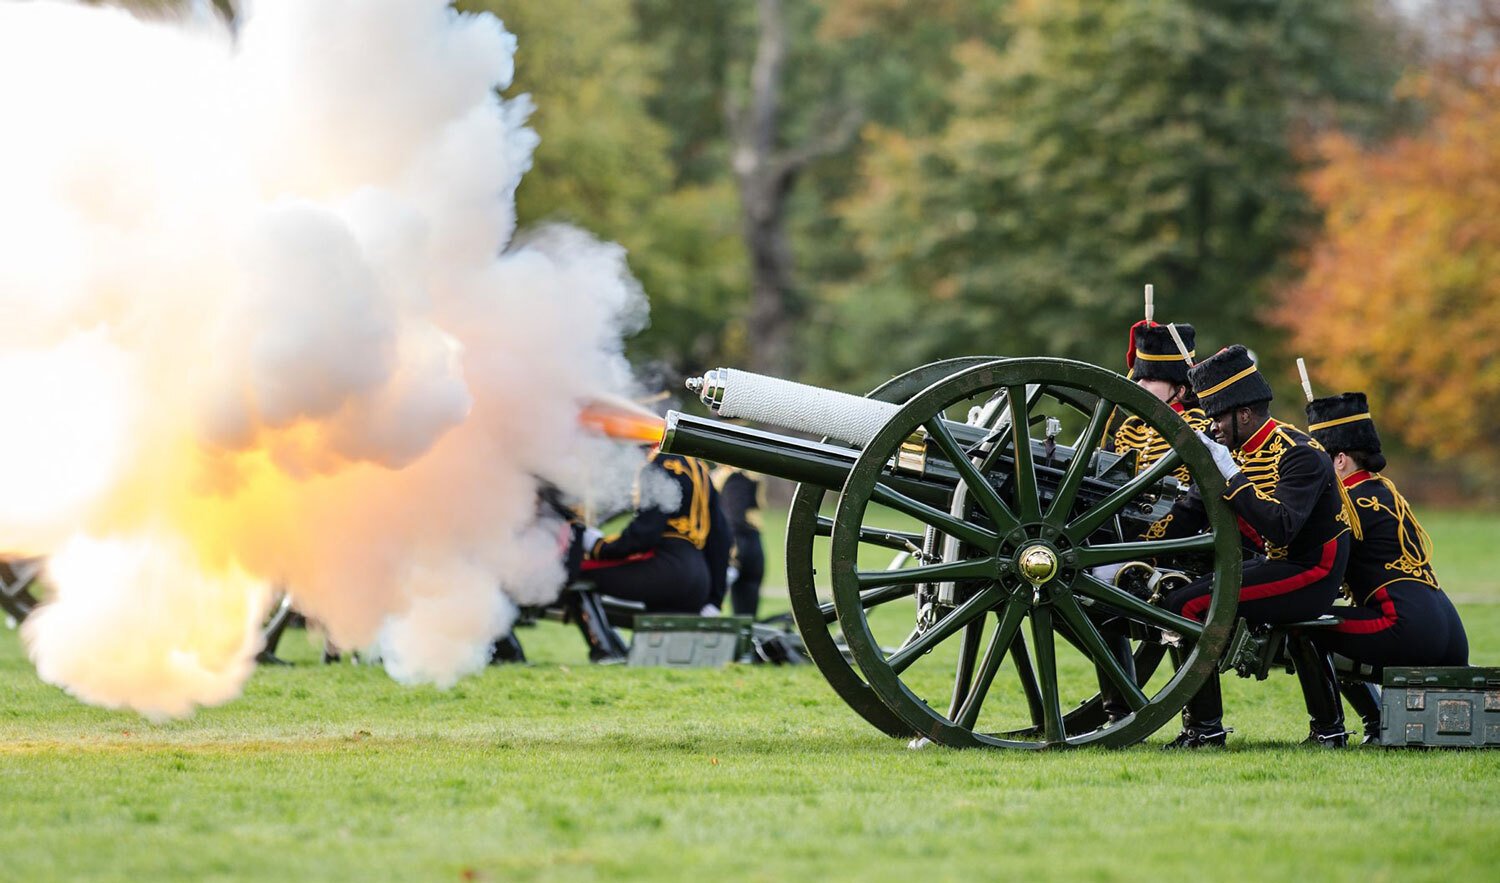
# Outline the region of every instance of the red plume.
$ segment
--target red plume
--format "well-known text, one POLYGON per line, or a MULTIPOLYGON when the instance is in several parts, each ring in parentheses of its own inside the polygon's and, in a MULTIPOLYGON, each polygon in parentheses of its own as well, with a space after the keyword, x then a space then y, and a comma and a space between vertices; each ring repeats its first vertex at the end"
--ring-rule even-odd
POLYGON ((1158 327, 1158 323, 1143 319, 1132 325, 1129 331, 1128 347, 1125 360, 1128 372, 1133 369, 1133 365, 1135 360, 1136 346, 1136 331, 1140 328, 1158 327))

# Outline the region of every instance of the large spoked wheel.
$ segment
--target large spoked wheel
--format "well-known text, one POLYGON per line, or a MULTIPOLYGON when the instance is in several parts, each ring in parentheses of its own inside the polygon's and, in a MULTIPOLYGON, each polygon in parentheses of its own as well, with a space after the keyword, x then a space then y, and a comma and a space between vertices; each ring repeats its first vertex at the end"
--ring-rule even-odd
POLYGON ((941 744, 1029 749, 1088 745, 1123 746, 1143 740, 1176 715, 1210 675, 1233 627, 1240 575, 1240 539, 1232 513, 1220 499, 1224 486, 1208 452, 1175 412, 1120 375, 1083 363, 1052 359, 1010 359, 970 367, 932 384, 897 411, 860 455, 842 490, 832 530, 831 571, 835 611, 846 641, 869 689, 909 728, 941 744), (1198 553, 1211 562, 1212 600, 1203 623, 1188 620, 1093 576, 1089 570, 1101 565, 1198 553), (952 560, 894 571, 860 570, 857 555, 861 530, 871 503, 895 509, 956 540, 961 553, 952 560), (1178 539, 1140 539, 1119 535, 1122 513, 1138 515, 1165 478, 1184 465, 1203 492, 1211 528, 1204 534, 1178 539), (962 518, 901 494, 887 482, 897 449, 920 428, 954 466, 970 504, 962 518), (1172 452, 1132 478, 1103 483, 1088 473, 1115 410, 1138 415, 1170 442, 1172 452), (944 614, 888 653, 876 636, 869 605, 871 597, 936 582, 953 582, 959 590, 944 614), (949 405, 995 390, 1006 390, 1011 413, 1006 438, 983 453, 962 449, 942 418, 949 405), (1067 466, 1053 467, 1049 448, 1033 444, 1033 422, 1050 402, 1068 404, 1086 397, 1094 402, 1067 466), (1143 642, 1177 646, 1181 662, 1162 686, 1143 688, 1118 660, 1106 635, 1131 634, 1143 642), (1097 676, 1107 679, 1130 711, 1114 724, 1070 725, 1063 708, 1098 692, 1097 676), (942 711, 923 699, 924 693, 953 699, 942 711), (1006 666, 1020 689, 996 680, 1006 666), (1031 659, 1017 637, 1030 636, 1031 659), (1060 648, 1071 651, 1060 667, 1060 648))
MULTIPOLYGON (((906 737, 915 736, 917 731, 892 712, 849 663, 835 636, 836 615, 832 603, 819 600, 814 559, 814 542, 819 533, 818 518, 827 490, 814 485, 798 484, 791 503, 786 528, 785 559, 790 605, 794 620, 809 655, 835 692, 862 718, 888 735, 906 737)), ((994 361, 997 357, 979 356, 946 360, 921 366, 892 379, 869 393, 868 398, 889 402, 904 402, 937 381, 963 370, 994 361)), ((892 532, 887 548, 900 549, 900 542, 892 532)), ((893 594, 886 601, 895 600, 903 595, 893 594)))

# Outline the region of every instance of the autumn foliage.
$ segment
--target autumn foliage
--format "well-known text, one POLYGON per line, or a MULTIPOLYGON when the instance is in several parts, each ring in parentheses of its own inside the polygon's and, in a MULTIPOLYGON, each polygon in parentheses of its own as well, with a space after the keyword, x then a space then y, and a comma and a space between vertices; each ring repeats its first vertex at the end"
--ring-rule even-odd
POLYGON ((1500 242, 1500 78, 1430 77, 1417 86, 1434 115, 1418 134, 1371 148, 1339 135, 1329 135, 1317 145, 1323 162, 1306 185, 1325 215, 1323 230, 1309 251, 1305 276, 1281 292, 1274 319, 1290 331, 1292 350, 1307 357, 1321 395, 1346 390, 1366 390, 1382 433, 1443 459, 1467 461, 1494 469, 1500 462, 1500 242))

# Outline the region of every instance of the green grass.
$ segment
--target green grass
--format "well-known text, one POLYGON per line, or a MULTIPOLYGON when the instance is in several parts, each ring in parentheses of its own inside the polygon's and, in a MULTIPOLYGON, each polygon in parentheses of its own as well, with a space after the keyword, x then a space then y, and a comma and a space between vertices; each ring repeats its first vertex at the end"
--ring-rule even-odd
MULTIPOLYGON (((401 688, 376 669, 348 664, 259 670, 241 700, 159 727, 129 714, 86 707, 36 679, 12 632, 0 629, 0 880, 280 880, 914 879, 1071 878, 1443 880, 1489 877, 1500 855, 1500 752, 1313 752, 1292 746, 1306 729, 1294 678, 1225 682, 1233 735, 1230 750, 1178 757, 1147 747, 1043 755, 930 749, 914 752, 872 730, 844 707, 811 667, 680 671, 589 667, 576 633, 546 623, 521 634, 535 665, 491 669, 447 692, 401 688)), ((1500 665, 1500 516, 1429 516, 1442 576, 1462 605, 1477 664, 1500 665)), ((295 631, 284 646, 306 664, 315 649, 295 631)))

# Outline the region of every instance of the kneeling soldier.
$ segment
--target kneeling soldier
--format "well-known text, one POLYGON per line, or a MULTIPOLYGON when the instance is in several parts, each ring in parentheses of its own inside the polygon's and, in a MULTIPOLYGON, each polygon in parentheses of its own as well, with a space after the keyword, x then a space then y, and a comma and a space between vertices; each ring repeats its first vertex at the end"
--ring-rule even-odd
MULTIPOLYGON (((1188 351, 1187 357, 1180 351, 1166 326, 1139 323, 1131 329, 1131 347, 1126 359, 1129 378, 1175 410, 1194 430, 1207 431, 1211 422, 1201 408, 1189 382, 1189 359, 1193 354, 1195 330, 1192 325, 1183 324, 1174 326, 1188 351)), ((1137 456, 1137 470, 1144 470, 1171 451, 1171 444, 1137 415, 1131 415, 1115 430, 1107 449, 1123 454, 1134 451, 1137 456)), ((1184 485, 1190 481, 1188 470, 1184 467, 1175 474, 1184 485)))
MULTIPOLYGON (((1334 467, 1351 502, 1354 533, 1346 580, 1353 607, 1338 611, 1344 622, 1314 638, 1321 648, 1373 666, 1467 666, 1468 648, 1465 630, 1455 607, 1439 587, 1431 565, 1431 542, 1394 483, 1380 474, 1386 463, 1364 393, 1347 393, 1312 401, 1307 407, 1310 434, 1332 454, 1334 467)), ((1366 743, 1379 741, 1381 704, 1372 684, 1344 684, 1344 693, 1364 721, 1366 743)))
MULTIPOLYGON (((1174 325, 1188 352, 1184 355, 1166 326, 1144 320, 1131 327, 1126 358, 1128 377, 1171 407, 1196 431, 1206 431, 1211 423, 1201 408, 1189 382, 1189 359, 1194 355, 1195 329, 1191 324, 1174 325)), ((1129 415, 1110 436, 1106 450, 1121 454, 1135 453, 1137 472, 1143 471, 1172 451, 1170 442, 1137 415, 1129 415)), ((1111 680, 1100 671, 1098 678, 1103 709, 1110 722, 1119 721, 1131 713, 1123 696, 1111 680)), ((1124 670, 1133 678, 1135 667, 1128 635, 1107 633, 1105 638, 1124 670)), ((1108 583, 1120 569, 1117 564, 1096 569, 1094 574, 1108 583)), ((1187 485, 1192 477, 1185 466, 1173 473, 1179 481, 1187 485)))
POLYGON ((708 554, 718 495, 710 482, 708 467, 700 460, 653 451, 637 479, 637 509, 633 520, 615 537, 606 538, 591 529, 586 542, 582 575, 606 595, 641 602, 649 612, 699 613, 715 587, 712 565, 727 565, 728 530, 721 530, 719 538, 724 547, 722 556, 708 554))
MULTIPOLYGON (((1245 564, 1238 604, 1239 615, 1250 622, 1271 624, 1310 620, 1327 612, 1340 592, 1349 552, 1349 528, 1331 458, 1306 434, 1269 416, 1272 390, 1242 346, 1231 346, 1190 370, 1190 378, 1220 442, 1200 433, 1228 485, 1224 497, 1238 517, 1240 529, 1254 557, 1245 564)), ((1291 646, 1311 720, 1309 741, 1319 744, 1344 744, 1342 711, 1327 657, 1305 639, 1295 639, 1291 646)), ((1167 748, 1192 748, 1225 743, 1219 680, 1216 672, 1184 710, 1184 730, 1167 748)), ((1200 531, 1208 524, 1197 486, 1147 533, 1153 537, 1186 536, 1200 531)), ((1211 602, 1212 575, 1167 594, 1162 606, 1189 618, 1202 621, 1211 602)))

